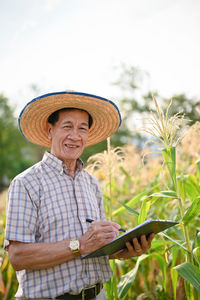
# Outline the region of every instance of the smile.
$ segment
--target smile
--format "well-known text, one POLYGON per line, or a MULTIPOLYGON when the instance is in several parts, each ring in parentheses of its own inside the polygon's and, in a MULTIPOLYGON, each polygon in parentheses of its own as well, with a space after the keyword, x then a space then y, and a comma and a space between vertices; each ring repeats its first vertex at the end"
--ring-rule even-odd
POLYGON ((65 144, 66 147, 71 148, 78 148, 80 146, 74 145, 65 144))

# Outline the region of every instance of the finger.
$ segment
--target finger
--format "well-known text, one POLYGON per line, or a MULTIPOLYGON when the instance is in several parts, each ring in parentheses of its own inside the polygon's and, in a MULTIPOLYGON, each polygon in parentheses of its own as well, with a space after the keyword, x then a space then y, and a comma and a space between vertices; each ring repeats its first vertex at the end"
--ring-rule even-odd
POLYGON ((149 242, 147 240, 145 235, 143 235, 140 237, 142 250, 145 252, 150 248, 149 242))
POLYGON ((141 246, 137 238, 134 238, 133 240, 133 244, 134 248, 137 253, 140 253, 142 250, 141 246))
POLYGON ((127 248, 129 253, 129 257, 140 256, 143 252, 140 246, 138 248, 138 245, 135 249, 135 245, 133 248, 133 245, 129 242, 127 242, 126 245, 127 248))
POLYGON ((148 238, 149 249, 151 247, 151 243, 153 239, 155 236, 155 234, 154 233, 150 234, 150 236, 148 238))
POLYGON ((135 250, 133 246, 130 242, 126 242, 126 246, 129 252, 131 252, 135 250))

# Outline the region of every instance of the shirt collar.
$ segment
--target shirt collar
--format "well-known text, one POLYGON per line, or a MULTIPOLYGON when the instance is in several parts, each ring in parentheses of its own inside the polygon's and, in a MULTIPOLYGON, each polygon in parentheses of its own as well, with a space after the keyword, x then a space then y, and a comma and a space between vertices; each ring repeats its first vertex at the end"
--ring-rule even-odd
MULTIPOLYGON (((42 161, 46 164, 50 166, 50 167, 55 169, 61 174, 66 173, 64 174, 68 174, 67 166, 64 164, 62 160, 58 159, 57 157, 50 153, 46 151, 44 154, 42 161)), ((81 159, 79 158, 78 157, 76 164, 76 171, 80 171, 82 170, 84 165, 81 159)))

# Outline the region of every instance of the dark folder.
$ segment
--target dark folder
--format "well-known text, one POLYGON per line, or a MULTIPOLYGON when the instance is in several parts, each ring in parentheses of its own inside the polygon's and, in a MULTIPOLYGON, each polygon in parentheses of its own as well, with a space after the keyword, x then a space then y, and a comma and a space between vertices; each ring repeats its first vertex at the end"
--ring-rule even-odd
POLYGON ((143 223, 131 229, 125 233, 117 237, 112 241, 109 243, 89 254, 82 256, 83 259, 88 258, 103 256, 110 255, 122 249, 126 248, 126 242, 130 241, 131 242, 134 237, 138 238, 142 235, 146 235, 148 237, 151 233, 155 233, 155 234, 165 230, 166 229, 175 225, 179 223, 178 222, 162 220, 148 220, 143 223))

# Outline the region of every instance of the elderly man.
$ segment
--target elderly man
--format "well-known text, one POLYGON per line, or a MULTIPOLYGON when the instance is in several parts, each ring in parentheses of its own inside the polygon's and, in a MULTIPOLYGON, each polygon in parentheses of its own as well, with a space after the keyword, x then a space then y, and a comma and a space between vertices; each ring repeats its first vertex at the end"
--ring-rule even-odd
POLYGON ((135 238, 132 243, 126 243, 127 248, 109 257, 105 256, 101 257, 81 259, 81 256, 89 253, 112 241, 117 235, 121 226, 105 219, 101 189, 96 179, 84 170, 80 157, 85 147, 98 143, 114 133, 121 123, 121 117, 118 109, 114 103, 101 97, 77 92, 68 91, 43 95, 29 102, 22 111, 19 118, 19 127, 25 138, 31 142, 50 148, 50 152, 46 151, 42 160, 16 177, 10 185, 7 213, 7 219, 5 239, 5 246, 8 251, 10 260, 17 273, 19 285, 16 297, 20 299, 40 298, 72 299, 106 299, 103 284, 111 277, 111 270, 109 264, 109 258, 127 258, 140 255, 149 249, 153 235, 146 240, 145 236, 141 236, 141 244, 135 238), (96 220, 90 224, 86 222, 87 217, 96 220))

